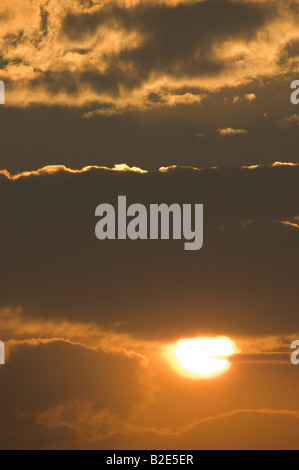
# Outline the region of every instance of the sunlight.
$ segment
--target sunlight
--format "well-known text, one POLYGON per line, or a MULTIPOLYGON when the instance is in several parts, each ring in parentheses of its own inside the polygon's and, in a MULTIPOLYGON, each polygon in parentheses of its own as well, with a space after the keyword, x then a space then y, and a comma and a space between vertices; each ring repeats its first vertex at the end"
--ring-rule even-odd
POLYGON ((192 378, 212 378, 228 370, 230 366, 228 357, 237 352, 237 349, 232 341, 226 337, 218 337, 216 338, 201 338, 181 339, 175 344, 167 347, 166 356, 172 367, 181 375, 192 378))

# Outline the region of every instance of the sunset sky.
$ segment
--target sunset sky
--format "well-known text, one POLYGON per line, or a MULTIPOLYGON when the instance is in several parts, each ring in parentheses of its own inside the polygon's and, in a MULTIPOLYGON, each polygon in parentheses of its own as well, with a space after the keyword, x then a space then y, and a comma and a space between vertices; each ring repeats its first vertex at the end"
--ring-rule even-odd
POLYGON ((2 247, 0 267, 0 339, 6 343, 6 364, 0 367, 0 449, 262 449, 299 448, 297 433, 299 418, 298 394, 299 366, 291 365, 291 342, 299 338, 298 302, 299 222, 299 108, 290 103, 291 82, 299 78, 299 0, 220 0, 196 1, 188 0, 98 1, 86 0, 0 0, 0 78, 6 86, 6 104, 0 106, 0 242, 2 247), (98 240, 95 235, 95 208, 102 203, 116 204, 118 195, 126 195, 129 203, 204 204, 204 246, 198 251, 183 251, 183 240, 98 240), (222 374, 207 378, 181 373, 171 355, 180 339, 227 337, 233 342, 235 352, 227 357, 230 366, 222 374))

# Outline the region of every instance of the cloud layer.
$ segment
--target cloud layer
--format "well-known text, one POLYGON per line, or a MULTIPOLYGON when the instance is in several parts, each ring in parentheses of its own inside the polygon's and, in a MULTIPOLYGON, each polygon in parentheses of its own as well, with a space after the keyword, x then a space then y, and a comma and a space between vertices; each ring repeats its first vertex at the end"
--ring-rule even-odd
MULTIPOLYGON (((96 105, 97 111, 109 114, 129 107, 146 108, 159 105, 168 106, 175 104, 197 102, 208 92, 229 86, 288 73, 293 70, 297 38, 296 19, 298 14, 294 2, 223 1, 213 0, 201 1, 93 2, 69 1, 61 3, 56 0, 36 0, 29 5, 23 0, 13 3, 3 0, 0 12, 1 30, 2 70, 1 77, 8 83, 8 103, 20 105, 34 103, 72 105, 96 105)), ((254 94, 249 91, 246 95, 248 101, 253 101, 254 94)))

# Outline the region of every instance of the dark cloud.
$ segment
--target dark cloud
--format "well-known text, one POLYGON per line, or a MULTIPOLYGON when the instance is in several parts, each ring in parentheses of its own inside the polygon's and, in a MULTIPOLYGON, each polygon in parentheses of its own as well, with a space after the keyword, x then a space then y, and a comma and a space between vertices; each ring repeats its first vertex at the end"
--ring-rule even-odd
MULTIPOLYGON (((204 74, 213 75, 219 73, 226 65, 214 54, 212 49, 222 42, 232 39, 248 41, 254 37, 257 32, 269 20, 269 9, 262 6, 240 3, 216 1, 181 4, 175 6, 143 4, 129 9, 115 6, 104 6, 96 12, 68 13, 63 20, 60 32, 72 40, 81 40, 94 34, 100 26, 106 26, 123 28, 129 32, 136 31, 141 34, 142 38, 141 44, 135 49, 121 52, 116 55, 115 59, 109 58, 108 71, 111 66, 119 69, 119 76, 132 73, 142 81, 148 78, 152 72, 167 73, 177 76, 188 75, 192 77, 204 74)), ((135 86, 134 79, 132 83, 135 86)))
POLYGON ((82 8, 91 8, 96 4, 92 1, 94 0, 77 0, 79 4, 82 8))
POLYGON ((63 18, 61 28, 61 34, 66 35, 69 39, 74 40, 79 40, 91 35, 95 33, 100 24, 99 21, 99 15, 86 12, 83 12, 78 14, 69 13, 63 18))
POLYGON ((292 220, 298 213, 298 167, 277 167, 252 170, 208 170, 201 172, 186 170, 175 170, 165 173, 136 174, 95 170, 75 175, 62 173, 20 179, 13 182, 4 178, 1 184, 2 200, 8 201, 2 209, 2 221, 8 232, 1 233, 1 244, 9 249, 1 265, 5 289, 1 301, 2 305, 22 306, 26 314, 60 318, 64 317, 110 325, 120 321, 125 331, 156 337, 169 337, 184 332, 214 331, 238 334, 245 332, 277 333, 281 328, 296 329, 297 282, 296 278, 298 231, 279 222, 292 220), (181 241, 168 242, 158 241, 97 241, 94 232, 96 220, 94 213, 96 206, 102 202, 116 203, 117 195, 127 194, 128 203, 138 202, 146 204, 157 202, 203 203, 205 208, 205 235, 203 250, 191 253, 185 252, 181 241))
POLYGON ((112 72, 105 73, 101 73, 94 70, 83 72, 80 78, 80 81, 93 90, 101 94, 107 94, 111 96, 116 97, 119 93, 119 86, 120 82, 117 75, 112 72))
POLYGON ((8 10, 10 9, 6 9, 2 11, 1 10, 0 17, 0 22, 2 22, 6 21, 10 18, 11 14, 12 13, 8 10))
MULTIPOLYGON (((248 4, 243 4, 214 1, 191 4, 181 4, 176 7, 168 7, 162 6, 150 9, 136 9, 136 17, 133 21, 137 28, 145 37, 145 44, 135 50, 122 53, 120 57, 127 62, 133 62, 141 76, 146 70, 148 74, 156 71, 182 75, 186 74, 193 76, 204 74, 215 74, 220 72, 225 65, 220 60, 213 56, 212 47, 217 45, 221 42, 231 39, 248 40, 252 39, 259 28, 265 24, 267 18, 264 9, 248 4), (225 15, 227 21, 222 21, 225 15)), ((123 22, 126 26, 131 24, 131 15, 128 20, 125 16, 123 22)))
POLYGON ((296 57, 299 56, 299 40, 295 39, 293 39, 287 43, 282 49, 280 53, 279 62, 280 65, 284 65, 288 60, 296 57))
POLYGON ((41 6, 40 9, 40 28, 42 37, 46 37, 48 33, 48 25, 49 13, 46 8, 48 2, 47 0, 46 4, 41 6))
MULTIPOLYGON (((95 402, 96 406, 100 408, 102 404, 117 412, 128 413, 134 406, 140 392, 137 388, 137 361, 122 356, 116 357, 97 351, 92 351, 75 345, 67 344, 62 341, 36 346, 20 345, 15 353, 10 354, 9 362, 10 366, 5 368, 1 372, 1 394, 3 401, 12 403, 21 413, 38 413, 47 408, 78 399, 95 402), (20 394, 20 389, 11 390, 10 383, 18 382, 22 384, 20 394), (38 374, 42 370, 47 370, 47 374, 43 375, 38 374), (127 394, 122 393, 125 384, 127 389, 127 394), (94 389, 97 389, 97 397, 95 397, 94 389), (97 373, 90 373, 91 369, 97 373)), ((6 409, 7 420, 2 415, 3 424, 7 425, 11 414, 11 410, 6 409)))
MULTIPOLYGON (((34 448, 44 445, 60 437, 60 431, 51 437, 35 421, 40 414, 48 409, 61 406, 67 408, 69 403, 92 403, 98 413, 103 412, 103 420, 101 428, 103 433, 109 434, 109 415, 114 413, 124 417, 133 412, 135 405, 141 398, 142 385, 138 383, 138 364, 136 360, 118 356, 109 355, 66 343, 61 341, 36 346, 26 345, 20 345, 16 351, 11 354, 7 367, 1 369, 0 379, 1 387, 1 399, 7 404, 1 412, 1 448, 34 448), (106 423, 105 420, 105 410, 109 410, 106 423), (23 433, 26 428, 32 432, 23 433)), ((68 435, 68 431, 64 430, 64 440, 68 435)), ((84 405, 81 405, 81 413, 84 413, 84 405)))
POLYGON ((83 55, 88 54, 91 50, 92 49, 79 48, 75 48, 70 52, 78 53, 76 54, 83 55))
POLYGON ((4 42, 6 47, 9 48, 14 48, 25 41, 24 31, 22 30, 21 30, 17 32, 19 33, 14 33, 8 34, 4 36, 4 42))
POLYGON ((69 93, 67 94, 75 96, 79 91, 79 87, 77 77, 74 76, 70 71, 66 71, 62 73, 47 71, 36 70, 36 78, 30 81, 29 86, 30 91, 39 90, 44 90, 51 94, 69 93))
MULTIPOLYGON (((63 164, 69 167, 79 168, 89 165, 102 165, 112 167, 117 162, 124 162, 131 166, 153 169, 174 164, 195 166, 201 168, 212 166, 238 166, 287 160, 298 163, 297 141, 298 135, 296 126, 279 126, 280 120, 296 114, 296 108, 290 101, 290 84, 295 76, 287 75, 279 79, 253 81, 249 84, 232 88, 227 87, 216 93, 210 93, 198 88, 180 88, 178 92, 172 89, 158 90, 147 95, 147 104, 152 108, 136 110, 128 108, 120 112, 113 102, 102 100, 93 101, 82 109, 74 106, 66 108, 37 106, 24 109, 0 107, 0 124, 3 131, 1 137, 1 167, 14 172, 32 170, 50 164, 63 164), (186 93, 193 93, 195 97, 203 96, 201 103, 177 104, 171 107, 163 106, 167 100, 180 97, 186 93), (224 128, 247 129, 248 135, 224 138, 216 131, 224 128), (244 99, 245 94, 254 93, 257 97, 254 103, 244 99), (189 135, 204 134, 204 138, 190 139, 189 135), (239 102, 233 103, 235 95, 240 97, 239 102), (92 119, 83 119, 83 115, 93 117, 92 119), (111 116, 113 109, 116 115, 111 116)), ((80 77, 69 72, 64 74, 40 72, 37 79, 32 82, 31 91, 46 89, 55 97, 68 92, 74 101, 81 93, 80 77)), ((102 88, 117 94, 118 82, 114 74, 109 81, 99 73, 84 73, 85 86, 102 88)), ((15 83, 6 80, 6 90, 18 91, 15 83)))
POLYGON ((0 57, 0 69, 2 69, 6 67, 8 65, 9 61, 3 58, 5 57, 1 56, 0 57))

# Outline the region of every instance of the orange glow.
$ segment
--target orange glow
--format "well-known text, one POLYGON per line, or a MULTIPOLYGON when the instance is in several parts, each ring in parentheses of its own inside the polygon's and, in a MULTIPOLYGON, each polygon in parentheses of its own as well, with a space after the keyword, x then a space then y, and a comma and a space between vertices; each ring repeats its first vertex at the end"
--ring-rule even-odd
POLYGON ((230 368, 230 364, 228 357, 235 353, 239 352, 233 342, 228 337, 219 337, 215 338, 203 338, 181 339, 176 343, 166 348, 166 357, 172 367, 181 375, 191 378, 212 378, 226 371, 230 368))

